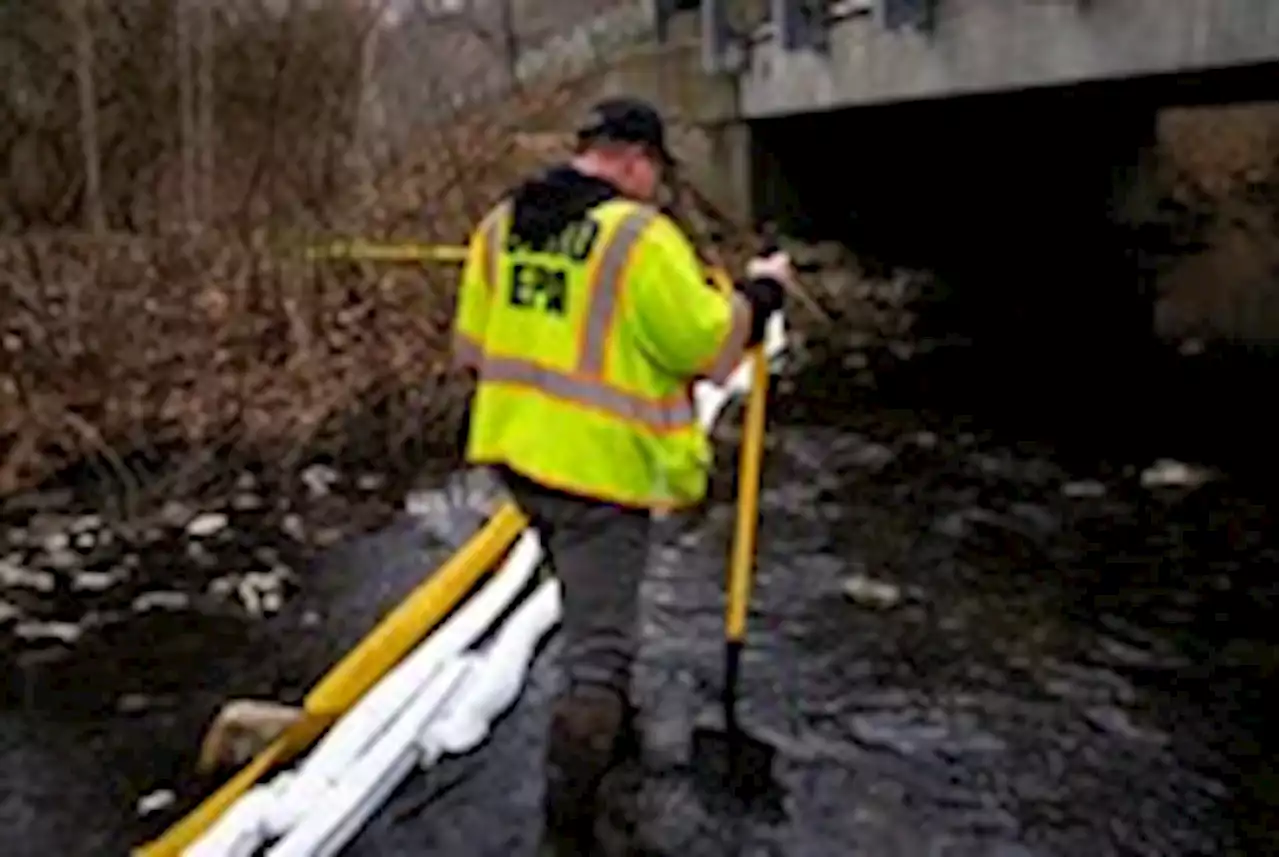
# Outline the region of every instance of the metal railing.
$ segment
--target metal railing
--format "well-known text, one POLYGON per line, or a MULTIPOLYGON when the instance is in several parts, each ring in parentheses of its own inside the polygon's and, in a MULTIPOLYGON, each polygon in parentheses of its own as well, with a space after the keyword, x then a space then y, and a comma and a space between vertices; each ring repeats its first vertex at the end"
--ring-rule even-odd
POLYGON ((658 30, 660 36, 666 32, 673 15, 696 9, 701 24, 704 69, 710 73, 733 72, 743 68, 753 45, 766 41, 774 41, 785 51, 824 51, 828 48, 830 27, 837 22, 857 17, 873 17, 884 29, 929 31, 933 27, 938 0, 782 0, 761 0, 755 3, 745 3, 740 0, 700 0, 682 3, 678 0, 657 0, 658 30))

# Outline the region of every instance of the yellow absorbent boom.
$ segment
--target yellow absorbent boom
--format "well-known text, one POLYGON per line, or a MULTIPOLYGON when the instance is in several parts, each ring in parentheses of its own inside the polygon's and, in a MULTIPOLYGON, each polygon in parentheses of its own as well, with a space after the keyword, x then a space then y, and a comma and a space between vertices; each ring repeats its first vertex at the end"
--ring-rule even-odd
POLYGON ((288 761, 307 748, 452 612, 480 580, 495 567, 527 525, 526 517, 509 502, 490 518, 485 527, 414 590, 353 649, 318 682, 305 698, 300 715, 267 747, 233 777, 157 839, 135 850, 134 857, 178 857, 219 819, 226 810, 273 768, 288 761))

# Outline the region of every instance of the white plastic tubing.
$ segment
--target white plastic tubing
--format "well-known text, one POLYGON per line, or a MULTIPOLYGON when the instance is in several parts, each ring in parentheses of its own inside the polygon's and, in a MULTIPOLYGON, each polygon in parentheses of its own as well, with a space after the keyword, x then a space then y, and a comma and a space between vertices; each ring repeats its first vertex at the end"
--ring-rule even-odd
MULTIPOLYGON (((429 767, 445 754, 464 754, 486 740, 491 724, 516 701, 523 687, 538 642, 557 624, 560 614, 559 583, 553 579, 543 583, 507 618, 484 649, 471 648, 526 588, 543 555, 536 533, 525 530, 497 573, 456 612, 365 695, 294 769, 281 773, 243 795, 205 834, 184 852, 184 857, 252 857, 266 848, 266 857, 319 857, 338 854, 415 767, 429 767)), ((745 361, 722 388, 703 381, 695 387, 695 403, 701 423, 711 426, 728 400, 749 390, 752 374, 745 361)), ((765 338, 766 355, 775 363, 786 348, 785 324, 780 313, 770 319, 765 338)))

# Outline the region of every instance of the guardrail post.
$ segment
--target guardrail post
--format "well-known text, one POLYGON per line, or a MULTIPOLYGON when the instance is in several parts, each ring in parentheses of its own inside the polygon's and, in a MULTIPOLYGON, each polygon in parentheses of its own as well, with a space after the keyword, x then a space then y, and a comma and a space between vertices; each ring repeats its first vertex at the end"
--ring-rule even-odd
POLYGON ((805 0, 808 17, 809 37, 809 45, 811 49, 820 52, 826 52, 831 44, 829 40, 831 4, 828 0, 805 0))
POLYGON ((728 63, 727 55, 732 38, 726 6, 727 0, 702 0, 700 7, 700 18, 702 38, 702 64, 705 72, 713 74, 726 70, 728 63))
POLYGON ((827 46, 827 0, 770 0, 770 16, 773 22, 778 43, 782 50, 789 51, 808 49, 823 51, 827 46))
POLYGON ((771 14, 779 46, 786 51, 794 51, 805 45, 807 39, 805 15, 798 0, 771 0, 771 14))
POLYGON ((933 29, 937 0, 882 0, 882 16, 883 26, 888 29, 913 28, 925 33, 933 29))
MULTIPOLYGON (((678 12, 698 7, 700 23, 702 67, 706 73, 715 74, 737 69, 742 58, 744 34, 735 30, 730 21, 728 5, 735 0, 654 0, 655 27, 659 41, 668 38, 671 18, 678 12)), ((828 0, 767 0, 769 16, 773 23, 775 37, 782 50, 793 51, 808 49, 823 51, 828 47, 827 30, 828 0)))

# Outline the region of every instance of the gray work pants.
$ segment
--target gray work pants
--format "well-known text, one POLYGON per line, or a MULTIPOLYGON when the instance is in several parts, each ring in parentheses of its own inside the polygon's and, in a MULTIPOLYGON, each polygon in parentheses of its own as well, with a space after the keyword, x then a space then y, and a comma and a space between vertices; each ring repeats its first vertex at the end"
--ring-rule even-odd
POLYGON ((607 688, 629 699, 631 671, 638 646, 639 587, 647 564, 652 520, 648 512, 585 499, 549 489, 504 469, 501 475, 517 504, 536 528, 562 588, 562 663, 568 691, 583 685, 607 688))

